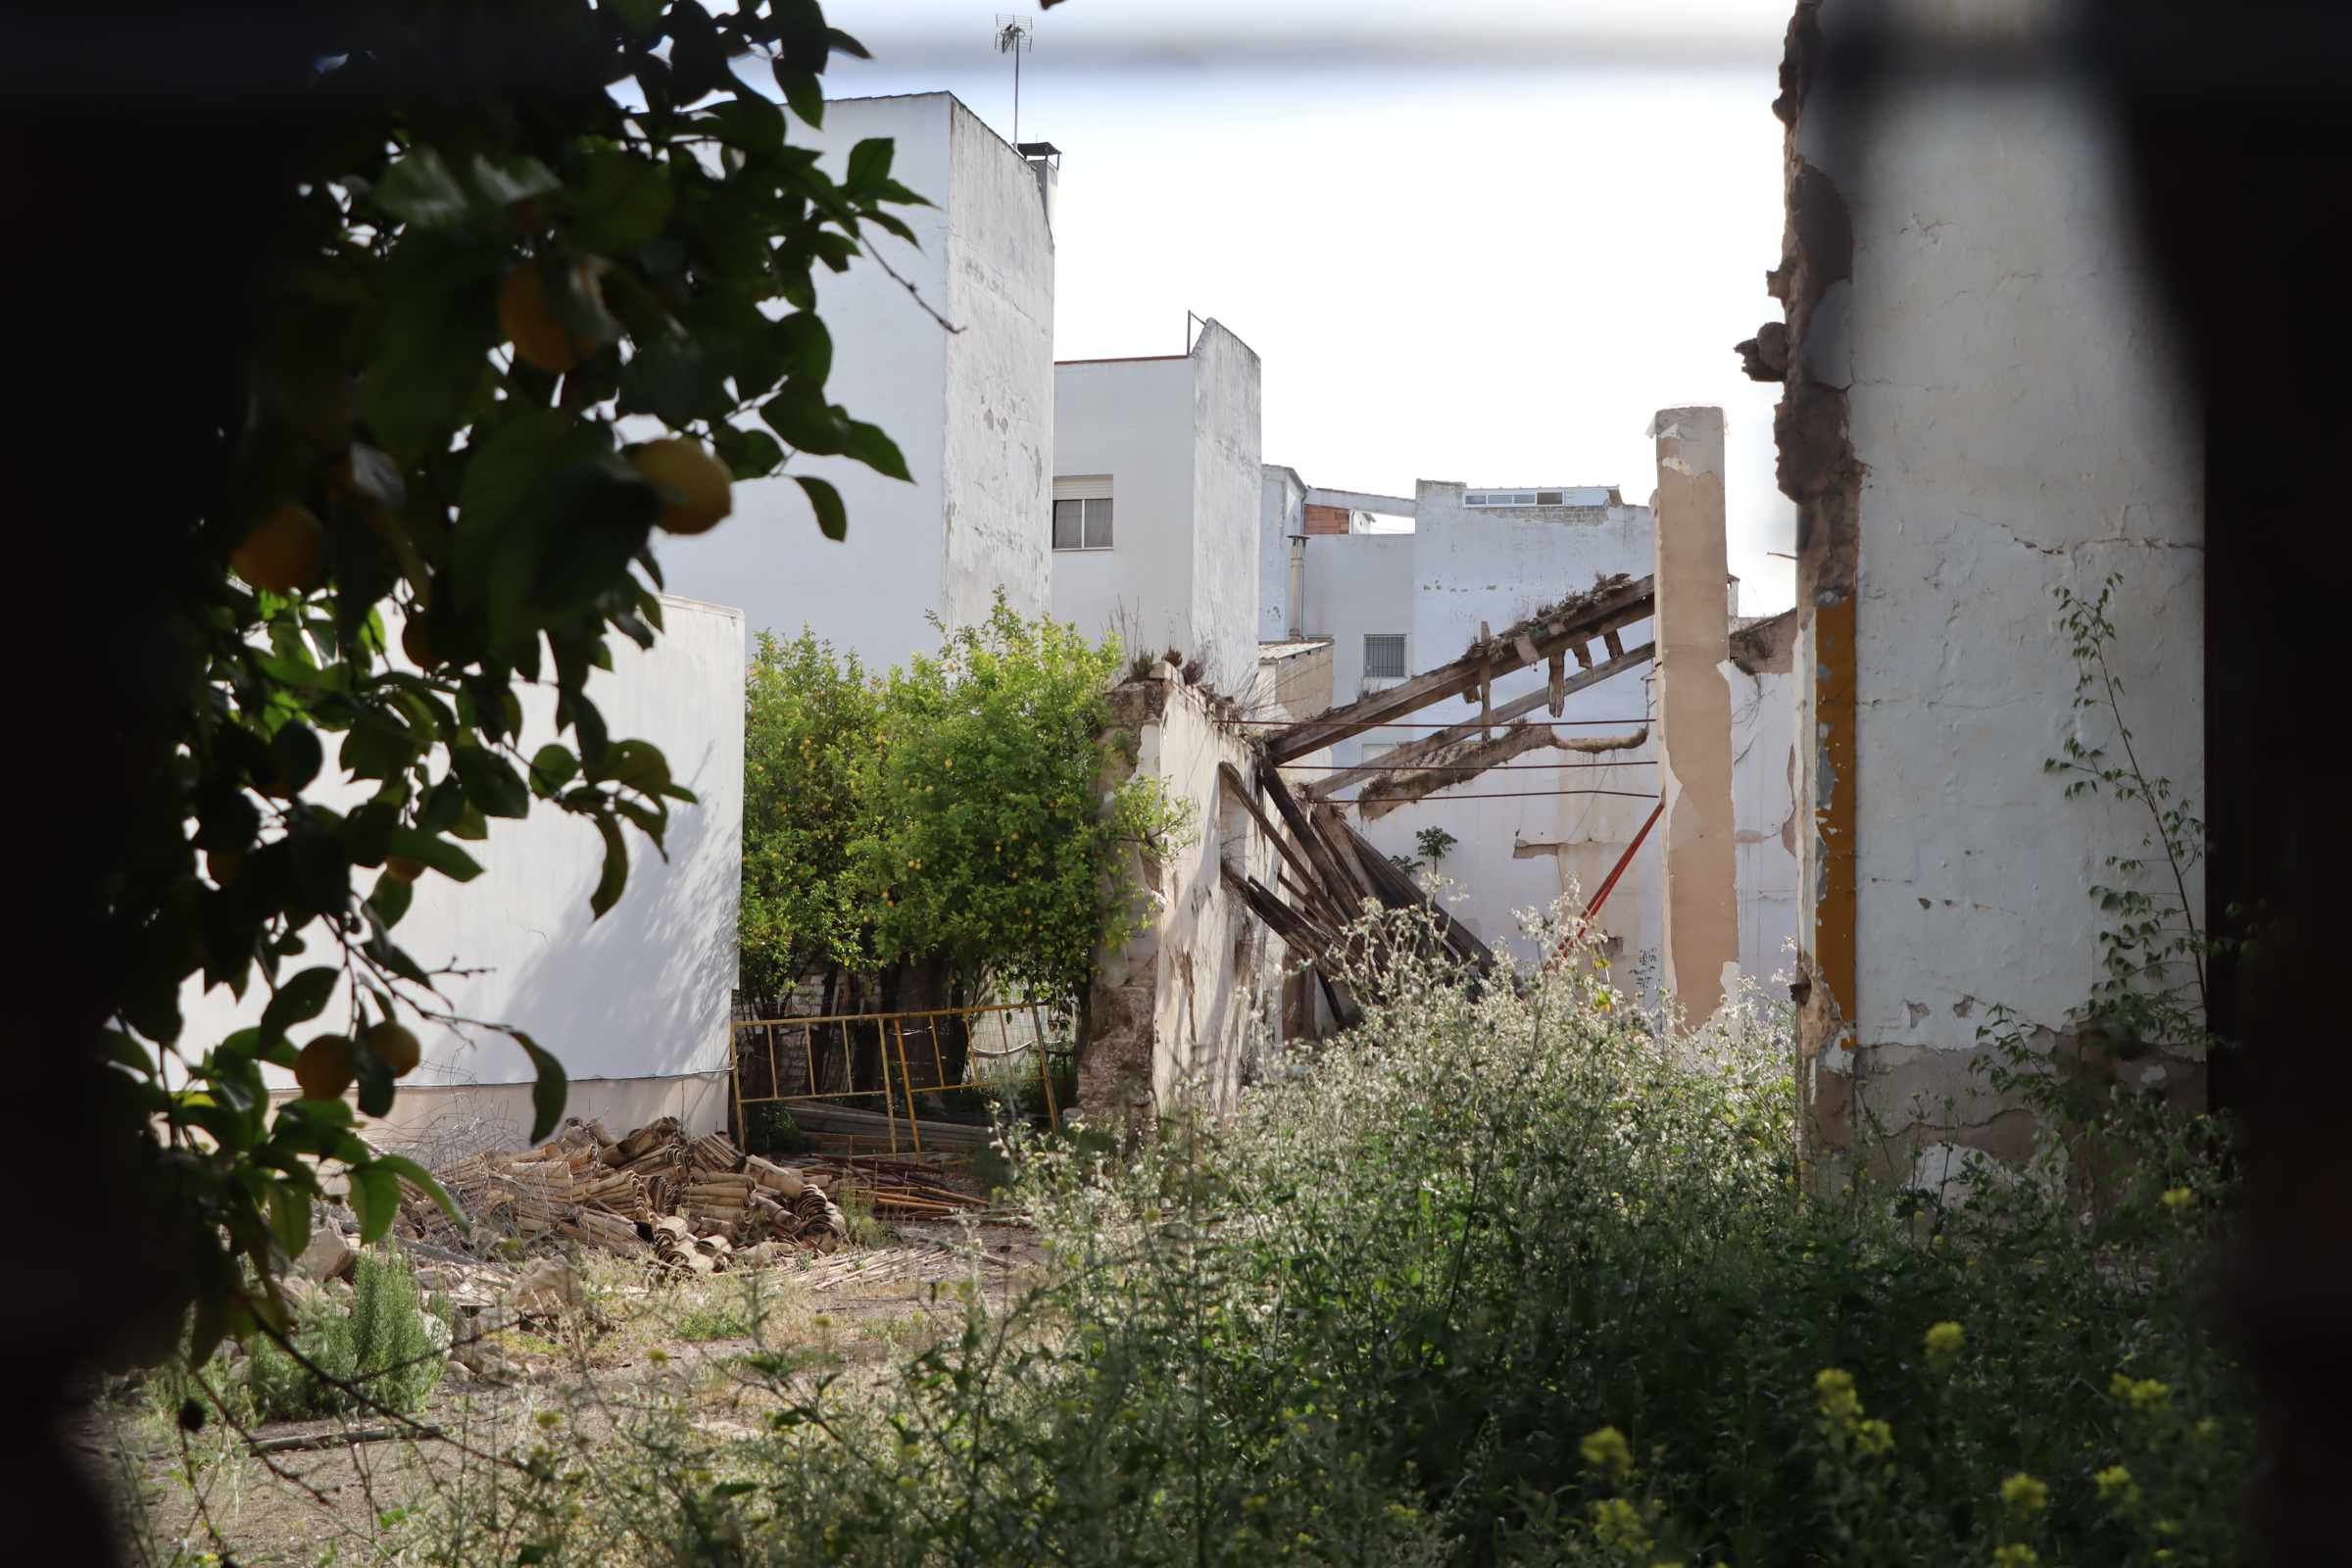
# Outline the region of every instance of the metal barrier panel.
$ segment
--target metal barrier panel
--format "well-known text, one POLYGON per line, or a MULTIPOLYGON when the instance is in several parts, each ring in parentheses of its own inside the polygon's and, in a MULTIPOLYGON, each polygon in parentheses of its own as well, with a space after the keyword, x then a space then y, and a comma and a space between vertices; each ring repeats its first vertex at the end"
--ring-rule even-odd
POLYGON ((1032 1049, 1037 1053, 1039 1085, 1051 1124, 1059 1124, 1052 1077, 1052 1050, 1039 1004, 1015 1003, 955 1008, 740 1021, 731 1026, 736 1129, 749 1139, 748 1105, 881 1098, 893 1152, 897 1152, 899 1111, 904 1105, 911 1149, 920 1152, 914 1095, 1009 1086, 1010 1079, 982 1079, 972 1070, 977 1059, 1003 1059, 1032 1049), (1025 1014, 1031 1028, 1027 1040, 1014 1040, 1013 1019, 1025 1014), (994 1022, 994 1048, 983 1043, 994 1022))

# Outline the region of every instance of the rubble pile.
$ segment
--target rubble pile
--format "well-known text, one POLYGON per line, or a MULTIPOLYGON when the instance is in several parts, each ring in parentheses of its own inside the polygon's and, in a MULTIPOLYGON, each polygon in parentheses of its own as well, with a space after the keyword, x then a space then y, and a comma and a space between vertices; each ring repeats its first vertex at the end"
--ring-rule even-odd
MULTIPOLYGON (((704 1273, 775 1260, 791 1250, 832 1252, 850 1239, 850 1222, 830 1191, 844 1178, 832 1170, 808 1172, 747 1154, 719 1134, 688 1138, 672 1116, 615 1138, 600 1121, 572 1119, 547 1144, 519 1154, 489 1151, 466 1156, 432 1173, 474 1221, 525 1240, 561 1236, 628 1256, 644 1256, 677 1272, 704 1273)), ((405 1193, 397 1229, 411 1240, 457 1251, 467 1245, 453 1223, 422 1191, 412 1187, 405 1193)))

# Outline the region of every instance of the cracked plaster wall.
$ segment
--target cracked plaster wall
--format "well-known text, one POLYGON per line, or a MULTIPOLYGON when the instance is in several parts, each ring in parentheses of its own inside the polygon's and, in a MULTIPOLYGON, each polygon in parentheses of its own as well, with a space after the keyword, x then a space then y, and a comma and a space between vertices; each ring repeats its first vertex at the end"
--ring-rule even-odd
MULTIPOLYGON (((2079 723, 2089 745, 2112 745, 2112 727, 2071 710, 2077 668, 2058 625, 2053 587, 2088 592, 2121 571, 2116 654, 2142 760, 2202 803, 2201 462, 2198 428, 2146 272, 2132 254, 2109 150, 2086 108, 2056 87, 1908 82, 1858 134, 1839 136, 1807 74, 1818 41, 1859 12, 1852 0, 1799 6, 1780 107, 1790 128, 1788 250, 1775 279, 1789 313, 1781 433, 1783 485, 1800 504, 1799 584, 1809 694, 1806 792, 1823 829, 1807 838, 1805 1047, 1837 1080, 1813 1075, 1818 1138, 1836 1148, 1850 1127, 1849 1086, 1895 1123, 1924 1115, 1933 1140, 2021 1153, 2030 1128, 1964 1072, 1987 1006, 2002 1003, 2033 1023, 2056 1029, 2098 978, 2097 912, 2085 890, 2141 841, 2145 818, 2093 800, 2067 801, 2042 766, 2079 723), (1850 979, 1837 972, 1839 921, 1853 941, 1850 979), (1835 861, 1850 850, 1850 891, 1835 861)), ((2012 6, 1954 2, 1906 8, 1946 33, 2022 24, 2012 6)), ((2166 1087, 2193 1089, 2196 1063, 2158 1063, 2166 1087)))
POLYGON ((1132 910, 1146 925, 1128 943, 1104 953, 1090 1000, 1090 1036, 1079 1065, 1079 1109, 1096 1126, 1144 1133, 1161 1118, 1189 1111, 1217 1116, 1232 1110, 1259 1040, 1278 1037, 1281 981, 1288 949, 1264 930, 1222 880, 1224 862, 1271 887, 1277 874, 1277 853, 1220 783, 1220 761, 1250 777, 1254 760, 1226 704, 1174 675, 1125 683, 1111 694, 1113 727, 1135 738, 1134 760, 1118 766, 1118 777, 1152 776, 1193 808, 1191 832, 1158 856, 1130 853, 1136 879, 1132 910))

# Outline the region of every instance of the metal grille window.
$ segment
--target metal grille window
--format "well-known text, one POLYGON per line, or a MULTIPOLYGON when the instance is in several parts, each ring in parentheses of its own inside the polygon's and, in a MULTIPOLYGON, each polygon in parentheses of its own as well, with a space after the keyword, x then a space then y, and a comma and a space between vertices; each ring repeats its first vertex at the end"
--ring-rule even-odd
POLYGON ((1057 550, 1106 550, 1112 547, 1112 499, 1104 497, 1056 499, 1054 504, 1053 549, 1057 550))
POLYGON ((1363 675, 1369 679, 1401 679, 1405 677, 1405 636, 1401 634, 1366 634, 1364 640, 1363 675))

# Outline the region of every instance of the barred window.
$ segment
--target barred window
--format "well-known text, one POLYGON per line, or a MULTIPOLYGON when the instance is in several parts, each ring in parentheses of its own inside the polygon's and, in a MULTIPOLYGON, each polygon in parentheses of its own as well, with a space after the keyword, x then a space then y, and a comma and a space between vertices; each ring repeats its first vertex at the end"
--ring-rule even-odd
POLYGON ((1103 497, 1056 499, 1054 504, 1053 549, 1057 550, 1106 550, 1112 547, 1112 499, 1103 497))
POLYGON ((1403 679, 1406 673, 1405 653, 1405 636, 1401 634, 1365 634, 1363 673, 1367 679, 1403 679))

